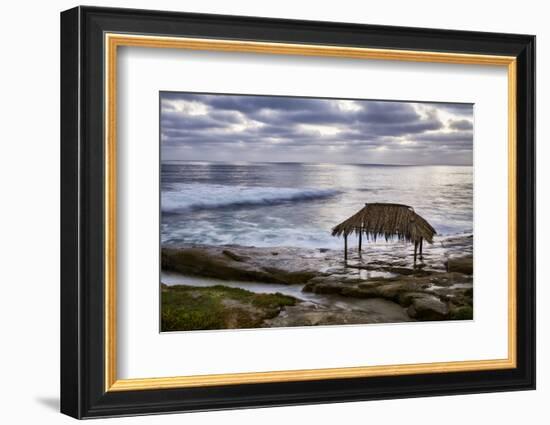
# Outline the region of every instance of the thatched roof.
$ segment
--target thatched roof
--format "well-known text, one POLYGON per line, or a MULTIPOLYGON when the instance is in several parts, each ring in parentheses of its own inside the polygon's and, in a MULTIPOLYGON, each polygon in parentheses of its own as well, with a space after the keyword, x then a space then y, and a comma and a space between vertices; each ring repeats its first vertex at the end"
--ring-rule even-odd
POLYGON ((379 237, 384 237, 386 241, 390 239, 395 238, 409 242, 419 241, 423 239, 430 243, 433 243, 433 237, 436 233, 435 229, 423 218, 415 212, 413 208, 407 205, 388 203, 368 203, 358 212, 343 222, 334 227, 332 231, 332 236, 346 236, 352 233, 358 234, 361 233, 375 240, 379 237))

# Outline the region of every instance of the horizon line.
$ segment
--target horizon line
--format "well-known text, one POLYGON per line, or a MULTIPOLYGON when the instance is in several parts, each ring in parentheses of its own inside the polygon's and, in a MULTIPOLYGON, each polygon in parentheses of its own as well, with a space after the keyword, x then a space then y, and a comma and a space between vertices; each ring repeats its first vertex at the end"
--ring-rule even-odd
POLYGON ((349 165, 384 166, 468 166, 472 167, 474 164, 459 164, 439 163, 417 164, 380 163, 362 163, 332 162, 319 162, 311 161, 312 162, 297 161, 230 161, 194 159, 162 159, 161 157, 160 162, 195 162, 218 163, 241 164, 252 163, 275 164, 306 164, 329 165, 349 165))

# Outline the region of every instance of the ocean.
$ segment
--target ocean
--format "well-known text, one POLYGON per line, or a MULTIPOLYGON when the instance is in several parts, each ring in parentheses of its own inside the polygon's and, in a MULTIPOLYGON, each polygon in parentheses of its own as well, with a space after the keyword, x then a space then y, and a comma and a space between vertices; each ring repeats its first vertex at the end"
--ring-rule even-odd
POLYGON ((247 246, 268 247, 286 246, 316 248, 342 248, 342 241, 330 235, 332 227, 354 214, 367 203, 374 202, 402 203, 411 206, 433 226, 439 235, 473 233, 473 166, 416 166, 308 163, 236 163, 181 161, 168 161, 161 164, 161 244, 185 244, 194 243, 212 245, 234 244, 247 246))

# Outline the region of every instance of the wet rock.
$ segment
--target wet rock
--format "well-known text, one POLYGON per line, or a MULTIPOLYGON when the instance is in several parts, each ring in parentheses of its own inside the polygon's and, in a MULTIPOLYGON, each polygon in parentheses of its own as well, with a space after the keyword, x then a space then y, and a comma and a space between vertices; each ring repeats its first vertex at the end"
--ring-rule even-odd
POLYGON ((336 282, 335 283, 327 282, 315 283, 317 282, 312 282, 313 278, 303 287, 302 292, 310 292, 318 294, 340 294, 344 288, 343 286, 336 282))
POLYGON ((432 285, 439 286, 450 286, 458 284, 472 281, 471 276, 466 275, 462 273, 453 271, 445 273, 435 273, 429 276, 428 282, 432 285))
MULTIPOLYGON (((398 303, 404 307, 410 306, 413 299, 424 297, 434 297, 445 300, 451 300, 457 305, 471 305, 471 299, 465 294, 469 291, 469 287, 454 288, 450 284, 445 286, 434 286, 440 282, 454 282, 454 275, 446 273, 439 273, 430 277, 418 276, 408 276, 389 278, 379 278, 367 280, 349 277, 345 278, 335 275, 312 278, 304 287, 302 291, 320 294, 336 294, 349 297, 362 298, 381 298, 398 303)), ((459 275, 464 277, 461 280, 463 285, 471 285, 471 279, 463 275, 459 275)))
POLYGON ((238 261, 226 255, 221 251, 217 254, 198 248, 191 248, 183 250, 162 249, 162 269, 174 271, 184 274, 196 275, 226 280, 255 281, 261 281, 273 283, 280 281, 276 277, 252 264, 242 261, 238 261))
POLYGON ((302 284, 307 282, 311 279, 319 275, 319 272, 309 271, 294 271, 276 268, 274 267, 264 267, 263 270, 273 276, 278 280, 283 281, 287 284, 302 284))
POLYGON ((447 304, 442 301, 438 297, 427 295, 416 297, 411 299, 411 304, 408 308, 407 313, 412 317, 418 320, 442 320, 447 318, 449 311, 447 304))
POLYGON ((231 251, 227 250, 223 250, 222 253, 230 258, 235 261, 241 262, 246 260, 246 257, 241 256, 231 251))
POLYGON ((404 322, 412 320, 401 307, 395 304, 382 300, 373 300, 368 309, 362 310, 350 310, 334 307, 329 307, 307 302, 301 303, 295 306, 285 307, 277 317, 264 321, 262 326, 267 327, 312 326, 315 325, 341 325, 352 324, 385 323, 404 322))
POLYGON ((331 275, 327 276, 321 276, 310 279, 302 289, 303 292, 310 292, 318 294, 337 294, 347 296, 353 296, 361 298, 365 298, 369 295, 363 295, 363 289, 359 286, 364 283, 364 280, 357 277, 336 275, 331 275))
MULTIPOLYGON (((414 266, 409 245, 365 245, 361 256, 356 250, 350 250, 348 263, 344 262, 341 250, 296 248, 292 247, 261 248, 232 245, 220 246, 194 245, 162 246, 162 270, 229 281, 303 285, 303 292, 326 294, 327 300, 336 295, 364 301, 377 299, 393 303, 401 309, 407 309, 416 320, 437 320, 455 315, 466 318, 473 304, 472 275, 472 239, 463 235, 448 239, 443 238, 432 247, 428 247, 419 268, 414 266)), ((329 321, 327 312, 322 320, 329 321)))
POLYGON ((372 323, 371 318, 365 313, 354 311, 345 311, 336 309, 324 308, 312 308, 300 306, 286 308, 278 317, 268 320, 263 323, 263 327, 280 327, 303 326, 359 324, 372 323))
POLYGON ((448 272, 456 272, 471 275, 473 274, 473 257, 456 257, 454 258, 449 258, 446 263, 446 267, 448 272))
POLYGON ((383 298, 399 301, 400 295, 406 292, 414 291, 419 287, 418 283, 410 280, 404 280, 406 281, 397 282, 381 285, 376 286, 375 293, 379 296, 383 298))
POLYGON ((298 257, 292 252, 281 253, 277 256, 273 256, 270 251, 255 248, 239 247, 234 247, 230 250, 219 247, 196 246, 181 248, 163 248, 161 258, 163 270, 174 271, 183 274, 202 276, 224 280, 249 281, 288 284, 302 284, 314 277, 324 275, 318 266, 318 260, 298 257))
POLYGON ((399 293, 398 300, 399 304, 404 307, 408 307, 412 304, 413 300, 419 298, 424 297, 427 295, 425 293, 419 292, 405 292, 400 294, 399 293))

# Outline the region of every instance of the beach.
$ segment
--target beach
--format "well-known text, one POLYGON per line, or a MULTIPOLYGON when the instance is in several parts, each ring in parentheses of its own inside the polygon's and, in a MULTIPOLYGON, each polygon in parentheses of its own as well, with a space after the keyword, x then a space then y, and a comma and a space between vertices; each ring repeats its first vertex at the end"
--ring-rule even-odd
POLYGON ((339 164, 257 163, 226 163, 173 161, 162 164, 161 227, 162 268, 161 273, 161 327, 163 331, 338 325, 444 320, 469 320, 473 318, 473 289, 472 168, 464 166, 394 166, 339 164), (413 244, 393 239, 363 240, 362 251, 358 252, 356 236, 349 238, 348 261, 344 260, 343 239, 331 235, 332 227, 356 212, 367 202, 390 202, 409 204, 437 230, 432 244, 425 244, 422 257, 413 262, 413 244))

